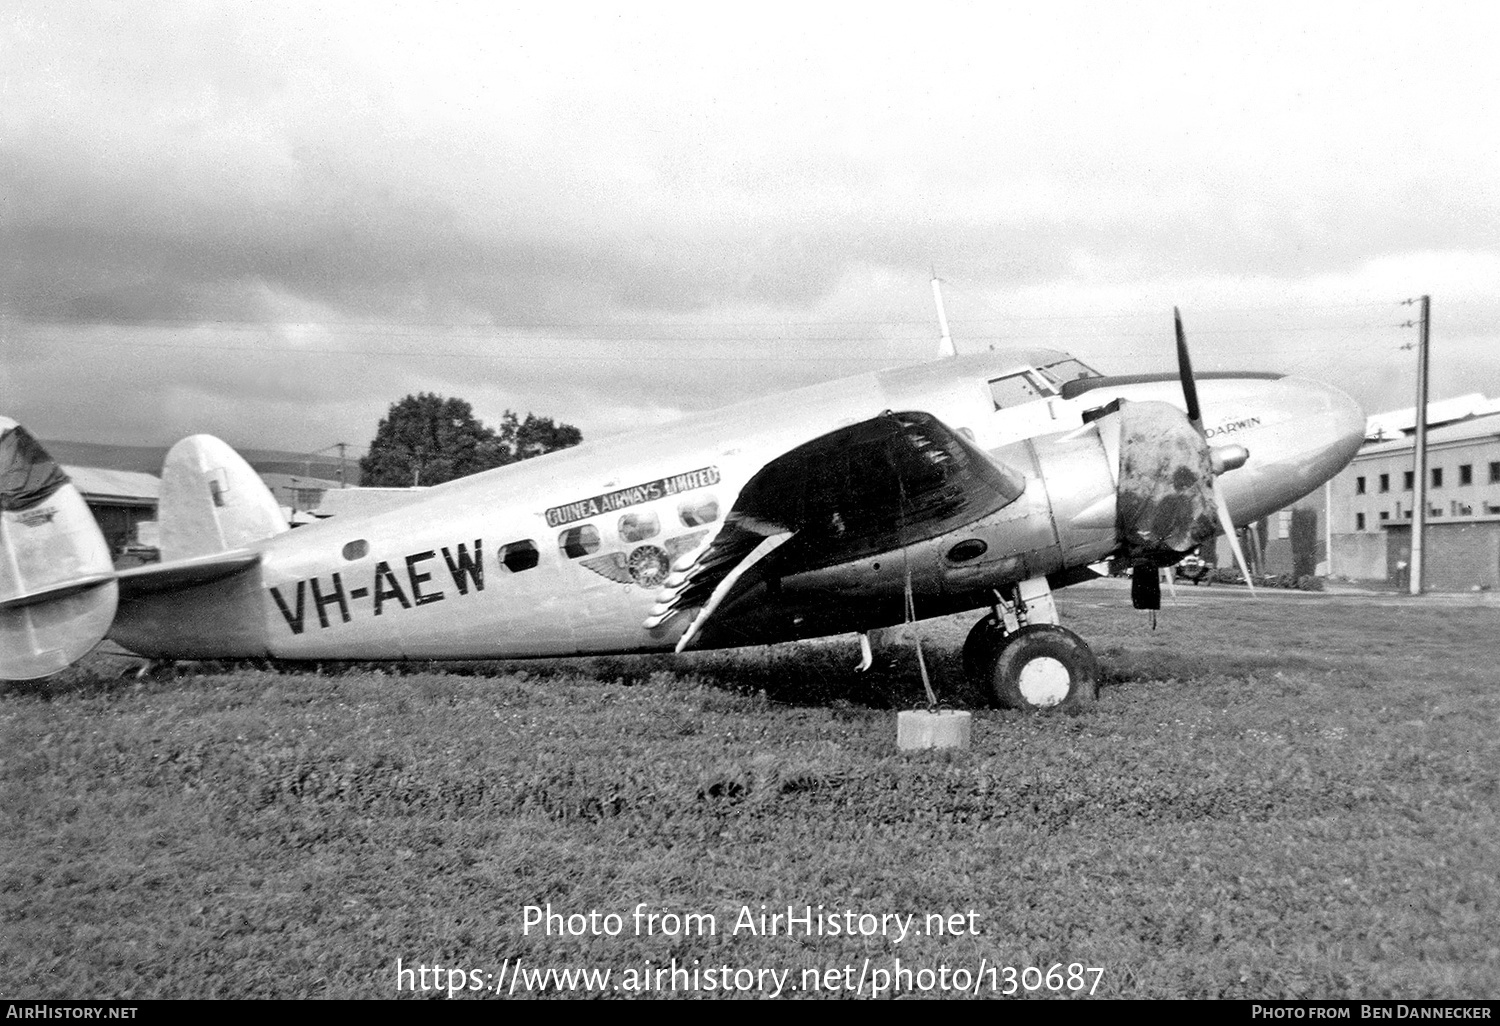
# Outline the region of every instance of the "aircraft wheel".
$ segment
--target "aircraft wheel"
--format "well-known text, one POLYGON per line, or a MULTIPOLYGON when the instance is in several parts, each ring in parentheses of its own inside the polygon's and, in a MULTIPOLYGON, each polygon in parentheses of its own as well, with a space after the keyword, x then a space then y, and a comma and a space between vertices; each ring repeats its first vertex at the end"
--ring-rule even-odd
POLYGON ((987 685, 988 674, 996 652, 1005 639, 1005 632, 997 617, 992 612, 974 624, 962 648, 962 662, 965 679, 979 685, 987 685))
POLYGON ((1098 664, 1089 646, 1074 632, 1050 623, 1025 626, 1006 638, 993 657, 990 676, 992 691, 999 705, 1014 708, 1075 713, 1092 706, 1097 696, 1098 664))

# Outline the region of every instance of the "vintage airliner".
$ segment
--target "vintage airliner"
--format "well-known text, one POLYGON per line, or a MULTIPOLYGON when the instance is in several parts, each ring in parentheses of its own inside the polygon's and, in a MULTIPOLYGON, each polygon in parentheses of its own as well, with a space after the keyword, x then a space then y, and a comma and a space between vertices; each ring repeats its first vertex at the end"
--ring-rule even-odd
POLYGON ((828 382, 547 455, 427 489, 377 513, 342 515, 293 531, 256 473, 226 444, 203 434, 178 442, 164 462, 160 505, 161 563, 118 572, 81 496, 22 426, 0 417, 0 679, 27 679, 57 673, 107 636, 145 658, 268 657, 289 660, 475 659, 696 650, 867 632, 915 619, 983 608, 965 649, 965 663, 1005 705, 1074 708, 1094 700, 1096 665, 1086 642, 1059 624, 1051 590, 1096 576, 1109 563, 1134 569, 1136 605, 1156 607, 1158 572, 1212 536, 1263 517, 1317 488, 1346 465, 1363 439, 1365 415, 1345 393, 1316 381, 1267 373, 1192 374, 1178 321, 1179 374, 1107 376, 1056 350, 985 352, 828 382))

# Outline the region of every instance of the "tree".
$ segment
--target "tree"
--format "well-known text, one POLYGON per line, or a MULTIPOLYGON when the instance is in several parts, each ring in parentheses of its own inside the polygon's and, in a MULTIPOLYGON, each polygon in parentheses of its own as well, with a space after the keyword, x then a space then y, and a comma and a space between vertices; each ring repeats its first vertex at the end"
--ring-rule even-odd
POLYGON ((576 445, 583 441, 580 430, 569 424, 555 424, 552 418, 540 418, 529 412, 524 421, 520 421, 516 414, 506 410, 500 432, 501 441, 509 447, 515 459, 520 460, 576 445))
POLYGON ((468 401, 421 392, 394 403, 379 424, 367 454, 360 460, 361 482, 369 486, 409 486, 438 484, 582 442, 579 429, 528 413, 524 422, 507 409, 499 432, 477 420, 468 401))
POLYGON ((1319 544, 1318 515, 1315 509, 1304 507, 1294 507, 1291 512, 1289 532, 1293 556, 1293 573, 1298 578, 1313 575, 1316 571, 1319 544))

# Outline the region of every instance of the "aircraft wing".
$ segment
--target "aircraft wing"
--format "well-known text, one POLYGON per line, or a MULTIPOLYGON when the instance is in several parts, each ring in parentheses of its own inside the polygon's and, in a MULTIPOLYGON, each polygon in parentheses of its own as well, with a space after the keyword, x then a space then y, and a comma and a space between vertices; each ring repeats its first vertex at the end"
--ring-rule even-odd
POLYGON ((679 652, 713 636, 717 645, 736 634, 734 602, 759 583, 774 583, 784 576, 844 564, 921 542, 986 516, 1017 498, 1025 488, 1024 477, 996 463, 969 441, 927 413, 886 413, 807 442, 766 464, 744 487, 715 538, 690 565, 673 568, 644 626, 655 629, 677 615, 694 616, 678 644, 679 652))

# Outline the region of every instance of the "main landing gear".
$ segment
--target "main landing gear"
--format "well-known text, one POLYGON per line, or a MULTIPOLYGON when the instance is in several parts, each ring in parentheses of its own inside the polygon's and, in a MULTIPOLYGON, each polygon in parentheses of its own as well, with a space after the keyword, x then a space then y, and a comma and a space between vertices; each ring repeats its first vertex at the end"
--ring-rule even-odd
POLYGON ((1078 712, 1094 704, 1097 694, 1098 663, 1088 645, 1077 634, 1058 625, 1056 609, 1047 581, 1042 576, 1021 583, 1006 595, 996 592, 996 606, 971 631, 962 650, 965 675, 983 688, 998 705, 1013 708, 1078 712))

